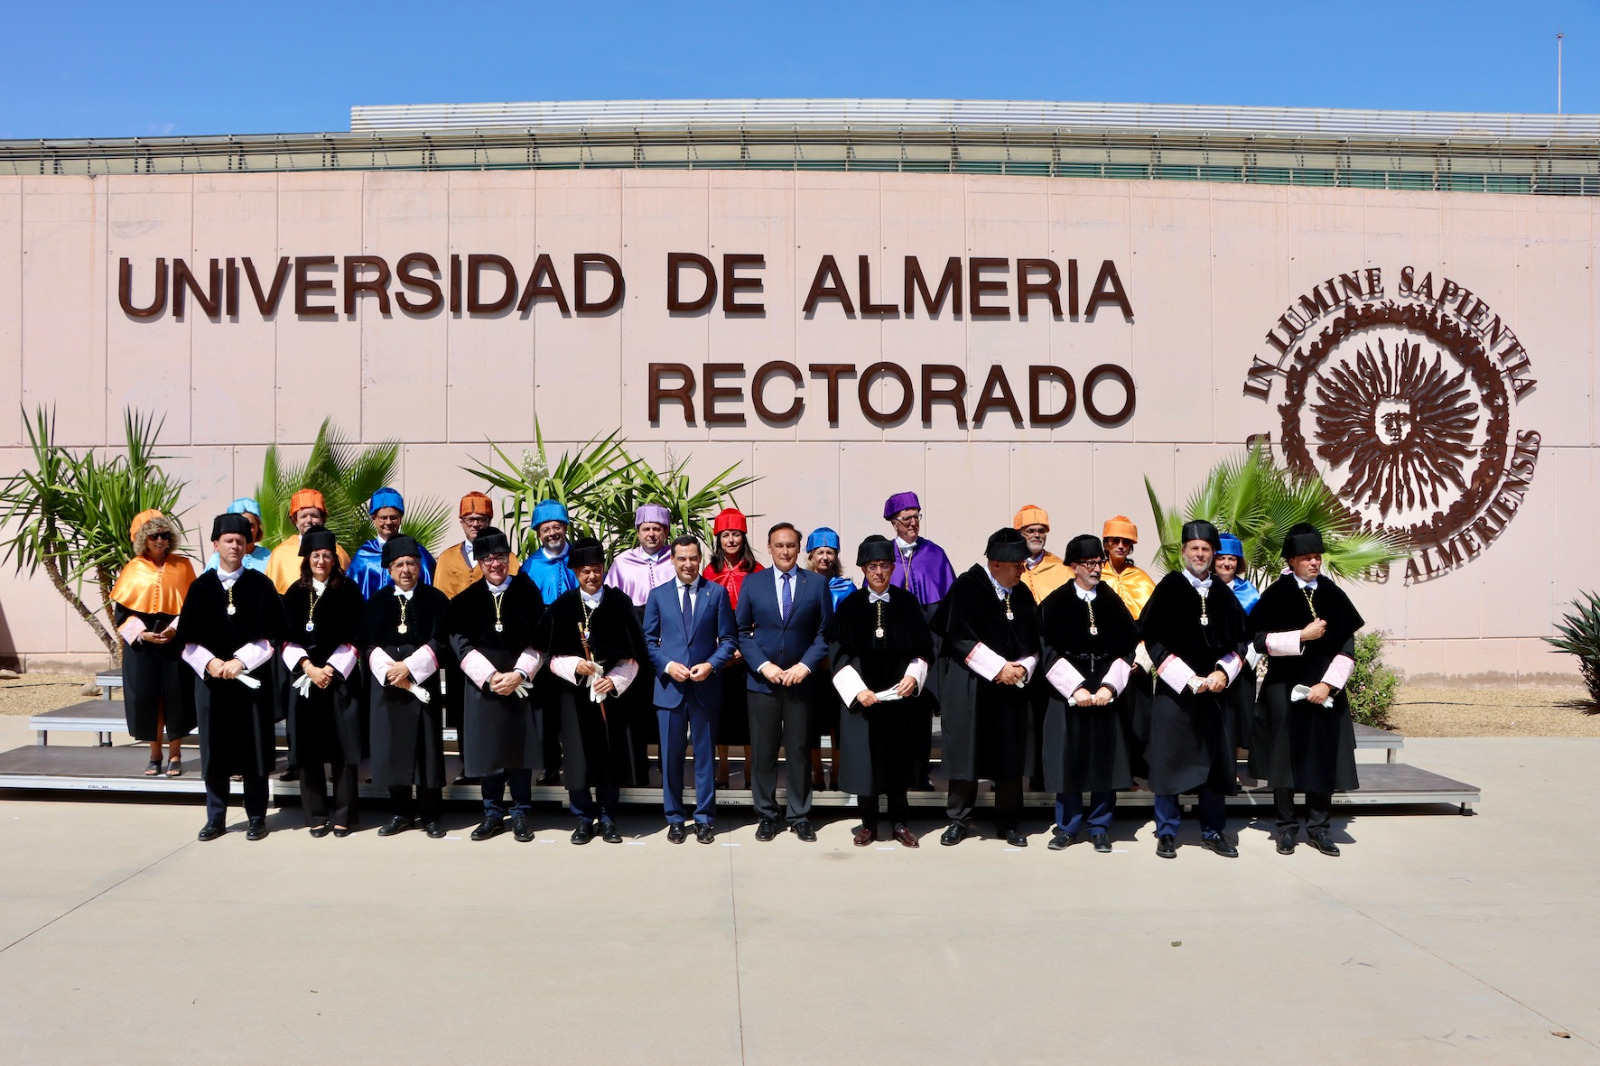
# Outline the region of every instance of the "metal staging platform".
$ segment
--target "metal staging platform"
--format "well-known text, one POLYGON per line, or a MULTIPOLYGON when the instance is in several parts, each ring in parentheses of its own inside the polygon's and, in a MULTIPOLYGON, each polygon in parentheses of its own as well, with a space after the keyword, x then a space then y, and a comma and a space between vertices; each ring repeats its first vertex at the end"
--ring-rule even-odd
MULTIPOLYGON (((28 745, 0 753, 0 789, 33 789, 75 792, 198 796, 203 792, 197 749, 185 748, 186 773, 181 778, 145 777, 141 773, 148 760, 148 747, 140 744, 117 747, 28 745)), ((1455 806, 1467 814, 1482 800, 1478 787, 1402 763, 1359 763, 1360 791, 1334 794, 1335 808, 1443 804, 1455 806)), ((1243 789, 1227 803, 1233 809, 1271 809, 1272 799, 1268 788, 1243 789)), ((622 789, 622 800, 627 804, 659 809, 661 795, 659 787, 622 789)), ((943 781, 935 770, 935 791, 911 793, 913 806, 944 809, 943 781)), ((853 806, 856 798, 841 791, 817 790, 813 805, 823 808, 853 806)), ((477 804, 481 798, 476 784, 448 785, 443 792, 445 800, 477 804)), ((731 808, 752 806, 748 788, 719 789, 719 804, 731 808)), ((269 791, 275 803, 299 798, 298 782, 280 782, 274 774, 269 791)), ((568 797, 563 787, 534 787, 534 801, 564 805, 568 797)), ((1117 800, 1121 808, 1150 806, 1153 798, 1149 792, 1123 792, 1117 800)), ((364 782, 360 789, 363 799, 387 800, 387 791, 364 782)), ((1030 807, 1048 807, 1054 800, 1048 793, 1028 793, 1026 801, 1030 807)), ((458 757, 446 756, 447 777, 453 781, 461 769, 458 757)), ((986 792, 980 796, 980 804, 993 803, 986 792)))

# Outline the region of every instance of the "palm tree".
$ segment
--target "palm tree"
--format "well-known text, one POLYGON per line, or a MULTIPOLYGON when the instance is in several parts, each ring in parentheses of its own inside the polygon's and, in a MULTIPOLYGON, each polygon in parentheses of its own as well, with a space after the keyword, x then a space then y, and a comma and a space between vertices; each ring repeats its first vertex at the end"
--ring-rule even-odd
POLYGON ((1161 542, 1157 557, 1166 571, 1180 569, 1181 527, 1185 521, 1204 519, 1240 538, 1244 551, 1240 572, 1260 588, 1276 578, 1282 567, 1282 544, 1287 531, 1297 523, 1308 522, 1321 531, 1326 545, 1324 569, 1341 580, 1360 579, 1409 555, 1404 539, 1390 533, 1363 529, 1319 477, 1300 474, 1277 465, 1263 442, 1215 465, 1182 510, 1163 507, 1147 477, 1145 483, 1161 542))
MULTIPOLYGON (((368 503, 376 490, 392 484, 396 478, 400 444, 391 440, 359 448, 329 418, 323 421, 306 462, 285 465, 276 444, 268 448, 256 494, 263 526, 262 545, 274 547, 296 532, 287 511, 291 497, 300 488, 312 488, 322 493, 328 510, 326 526, 343 546, 355 548, 376 534, 368 512, 368 503)), ((436 552, 448 529, 451 515, 445 504, 430 495, 409 497, 400 532, 436 552)))

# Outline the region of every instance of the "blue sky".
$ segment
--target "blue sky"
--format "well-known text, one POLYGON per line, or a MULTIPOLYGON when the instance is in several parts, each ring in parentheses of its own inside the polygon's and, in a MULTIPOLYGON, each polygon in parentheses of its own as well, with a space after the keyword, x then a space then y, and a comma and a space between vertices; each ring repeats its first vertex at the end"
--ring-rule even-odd
POLYGON ((1342 2, 1082 4, 608 4, 586 8, 499 3, 188 4, 144 5, 87 0, 77 4, 13 4, 6 16, 7 59, 0 67, 0 139, 328 131, 346 130, 352 104, 581 99, 765 97, 906 97, 1191 103, 1553 113, 1556 104, 1555 31, 1565 30, 1564 111, 1600 113, 1600 9, 1592 2, 1374 4, 1342 2))

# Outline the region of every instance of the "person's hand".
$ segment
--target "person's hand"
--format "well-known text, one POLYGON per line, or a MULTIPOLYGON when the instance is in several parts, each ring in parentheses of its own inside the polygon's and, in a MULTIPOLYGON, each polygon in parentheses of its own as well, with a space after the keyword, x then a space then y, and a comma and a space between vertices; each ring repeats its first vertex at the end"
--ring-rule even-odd
POLYGON ((856 697, 855 702, 864 707, 870 707, 879 703, 878 697, 871 689, 863 689, 856 697))
POLYGON ((741 651, 736 648, 730 661, 730 665, 743 662, 744 658, 741 651))
POLYGON ((682 664, 675 662, 670 662, 666 668, 666 675, 674 682, 684 682, 691 679, 691 673, 689 669, 682 664))
POLYGON ((245 664, 237 658, 234 658, 229 660, 223 665, 220 676, 226 679, 235 679, 241 674, 246 672, 245 664))
POLYGON ((1308 697, 1308 701, 1318 705, 1325 704, 1330 698, 1332 694, 1332 687, 1325 682, 1320 682, 1311 687, 1308 697))
POLYGON ((490 680, 491 691, 500 696, 511 696, 523 680, 522 675, 515 671, 494 674, 490 680))
POLYGON ((1102 686, 1094 696, 1093 701, 1095 706, 1106 706, 1115 698, 1115 694, 1111 688, 1107 686, 1102 686))
POLYGON ((591 687, 594 692, 603 696, 609 695, 615 693, 615 685, 611 678, 602 676, 590 683, 591 687))
POLYGON ((222 659, 214 657, 208 663, 206 667, 206 672, 208 676, 221 679, 225 677, 223 671, 226 664, 222 659))
POLYGON ((802 664, 798 663, 783 672, 786 679, 784 683, 789 686, 797 685, 804 681, 810 674, 810 669, 802 664))
POLYGON ((902 699, 909 698, 916 694, 917 684, 915 678, 908 676, 904 676, 896 686, 895 690, 902 699))
POLYGON ((787 683, 783 680, 784 672, 775 665, 770 662, 761 667, 761 674, 769 683, 774 684, 783 685, 787 683))
POLYGON ((401 680, 391 682, 391 685, 401 690, 409 690, 414 687, 414 683, 408 672, 401 680))
POLYGON ((1206 678, 1202 691, 1214 693, 1220 693, 1225 690, 1229 682, 1226 672, 1220 669, 1211 672, 1206 678))
POLYGON ((1327 624, 1325 619, 1317 618, 1300 631, 1300 639, 1304 644, 1321 638, 1326 633, 1327 624))
POLYGON ((1075 704, 1079 706, 1087 706, 1093 704, 1095 698, 1085 686, 1079 686, 1071 696, 1075 704))
POLYGON ((403 661, 392 661, 385 672, 386 683, 392 686, 399 686, 402 681, 409 681, 411 677, 409 669, 403 661))
POLYGON ((176 634, 171 630, 159 632, 148 630, 141 637, 143 642, 152 644, 161 645, 169 643, 176 634))
POLYGON ((688 680, 696 682, 702 682, 709 678, 713 672, 711 665, 707 662, 701 662, 688 670, 688 680))
POLYGON ((601 672, 599 664, 588 660, 583 660, 575 668, 575 674, 579 676, 588 676, 597 674, 601 672))
POLYGON ((1026 671, 1020 664, 1008 662, 999 672, 995 679, 995 683, 1013 685, 1026 678, 1026 671))
POLYGON ((312 676, 313 683, 319 688, 326 689, 331 683, 334 673, 332 666, 326 666, 319 668, 308 666, 306 672, 312 676))

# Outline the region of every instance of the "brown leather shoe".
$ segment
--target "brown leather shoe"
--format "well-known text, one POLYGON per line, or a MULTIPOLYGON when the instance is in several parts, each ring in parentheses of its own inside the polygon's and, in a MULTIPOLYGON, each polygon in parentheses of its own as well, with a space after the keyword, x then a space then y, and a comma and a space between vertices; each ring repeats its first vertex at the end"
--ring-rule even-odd
POLYGON ((854 834, 853 841, 854 846, 859 847, 864 847, 873 843, 876 839, 876 831, 874 827, 863 824, 857 828, 854 834))
POLYGON ((905 847, 914 849, 919 847, 918 839, 908 826, 898 823, 893 830, 893 839, 905 847))

